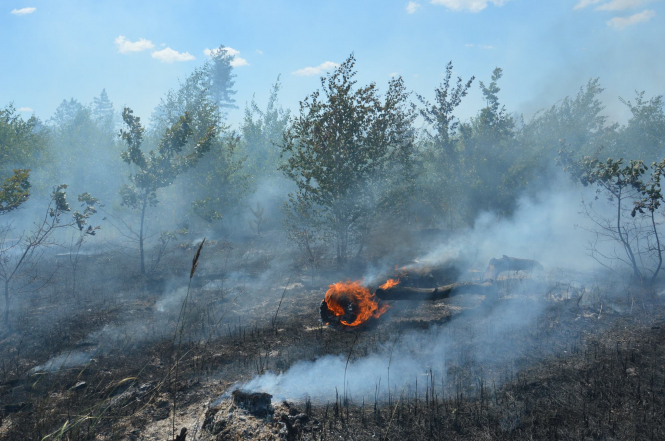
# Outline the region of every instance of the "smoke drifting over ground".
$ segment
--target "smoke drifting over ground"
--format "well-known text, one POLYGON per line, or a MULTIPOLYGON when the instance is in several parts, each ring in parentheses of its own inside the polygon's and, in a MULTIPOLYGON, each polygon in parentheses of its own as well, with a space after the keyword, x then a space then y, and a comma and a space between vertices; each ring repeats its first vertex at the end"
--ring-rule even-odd
MULTIPOLYGON (((64 90, 51 90, 47 96, 68 95, 51 115, 39 118, 9 102, 0 105, 0 439, 175 439, 179 427, 197 439, 348 439, 358 433, 357 439, 559 439, 665 438, 664 304, 661 297, 664 266, 665 99, 654 90, 615 100, 616 90, 652 88, 655 69, 635 65, 609 73, 609 94, 591 65, 616 48, 610 43, 588 57, 577 51, 569 67, 566 51, 534 74, 532 57, 502 58, 510 44, 436 39, 464 49, 430 60, 421 45, 404 45, 401 58, 338 44, 326 58, 292 66, 295 58, 277 56, 284 44, 264 49, 206 43, 198 50, 129 34, 118 38, 114 56, 127 60, 112 83, 80 102, 64 90), (258 416, 231 398, 236 389, 274 396, 258 416), (158 76, 173 88, 133 95, 134 88, 158 76), (629 84, 625 72, 643 71, 644 84, 629 84), (565 419, 585 425, 564 432, 565 419), (650 421, 651 433, 638 433, 643 422, 650 421), (603 332, 615 332, 610 350, 603 332), (147 63, 161 63, 159 70, 146 70, 147 63), (418 410, 424 394, 428 408, 418 410)), ((535 7, 528 2, 444 1, 400 6, 403 17, 423 29, 450 30, 432 21, 434 7, 478 38, 470 20, 535 7)), ((617 1, 581 1, 574 18, 613 14, 599 22, 606 32, 627 9, 611 9, 617 1)), ((366 33, 377 24, 336 4, 320 10, 313 8, 366 33)), ((635 46, 654 47, 652 35, 637 40, 633 28, 619 31, 635 46)), ((484 23, 501 40, 506 23, 493 19, 484 23)), ((531 43, 528 26, 511 37, 520 44, 531 43)), ((46 6, 15 16, 24 25, 46 6)), ((95 40, 70 39, 92 45, 100 55, 109 48, 95 40)), ((627 60, 656 59, 631 52, 627 60)), ((663 14, 645 14, 644 26, 663 14)), ((548 13, 565 14, 550 1, 548 13)), ((554 38, 545 54, 556 55, 554 38)))
MULTIPOLYGON (((542 192, 534 199, 525 197, 520 200, 515 214, 510 218, 499 218, 493 213, 482 213, 472 228, 447 238, 412 265, 429 264, 448 264, 477 269, 461 277, 468 280, 481 278, 488 260, 506 255, 537 260, 545 266, 545 272, 538 271, 502 281, 501 290, 507 299, 497 304, 481 304, 478 310, 471 310, 455 316, 451 321, 442 325, 432 325, 425 331, 406 331, 395 336, 392 342, 371 355, 358 356, 359 347, 349 348, 351 359, 348 354, 328 355, 313 361, 300 361, 284 372, 261 375, 242 385, 243 389, 270 393, 278 399, 302 400, 309 396, 312 400, 332 401, 338 393, 358 401, 375 397, 387 401, 389 388, 391 396, 398 397, 403 387, 414 389, 418 378, 421 386, 431 374, 440 385, 449 383, 448 372, 454 366, 466 366, 477 370, 476 375, 500 385, 504 371, 536 346, 544 343, 528 337, 547 306, 547 298, 553 292, 560 294, 557 281, 573 282, 574 292, 578 296, 591 289, 597 279, 591 270, 599 268, 591 264, 585 254, 586 242, 593 237, 583 228, 590 222, 579 213, 582 196, 593 197, 594 193, 574 186, 562 176, 556 186, 559 190, 542 192), (516 339, 517 334, 528 338, 516 339)), ((377 270, 363 280, 375 283, 377 270)), ((394 308, 404 307, 396 302, 394 308)))

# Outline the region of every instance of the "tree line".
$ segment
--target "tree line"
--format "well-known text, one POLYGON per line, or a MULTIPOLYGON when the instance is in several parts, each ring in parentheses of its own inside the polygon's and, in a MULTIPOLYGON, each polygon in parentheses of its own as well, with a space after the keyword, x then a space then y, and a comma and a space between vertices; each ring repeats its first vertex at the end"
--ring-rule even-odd
MULTIPOLYGON (((573 96, 565 98, 527 119, 508 110, 502 103, 500 67, 494 70, 488 82, 453 77, 453 63, 446 65, 444 78, 430 99, 407 90, 401 77, 392 78, 383 91, 376 83, 358 84, 353 55, 320 80, 320 88, 303 98, 293 115, 279 104, 279 76, 263 109, 253 100, 245 106, 243 123, 235 130, 227 122, 228 110, 236 108, 233 57, 221 45, 206 62, 165 95, 153 112, 147 127, 131 109, 116 110, 105 90, 87 106, 73 99, 63 101, 49 120, 23 119, 11 103, 0 110, 0 215, 14 212, 34 194, 55 199, 61 182, 98 202, 85 207, 101 207, 101 200, 112 224, 136 245, 143 273, 149 270, 145 257, 149 213, 161 204, 170 206, 177 229, 159 232, 151 246, 159 248, 175 238, 178 231, 228 227, 230 220, 250 214, 249 226, 259 235, 267 228, 282 229, 313 266, 321 249, 341 264, 364 252, 368 239, 377 228, 454 229, 470 227, 482 211, 510 217, 520 197, 549 187, 562 166, 585 185, 599 185, 616 197, 613 178, 633 189, 631 199, 618 209, 619 227, 608 226, 627 253, 635 251, 624 237, 622 209, 630 209, 629 218, 647 217, 652 227, 638 229, 649 237, 647 253, 657 261, 662 250, 657 232, 662 218, 660 184, 665 148, 665 116, 662 96, 647 98, 641 91, 631 100, 620 99, 631 113, 625 125, 609 121, 600 97, 603 90, 598 79, 592 79, 573 96), (253 209, 248 202, 268 179, 281 190, 278 214, 272 214, 269 227, 260 203, 253 209), (456 114, 471 89, 478 86, 485 104, 473 117, 462 119, 456 114), (635 171, 630 179, 620 174, 625 160, 635 171)), ((637 275, 647 266, 630 254, 626 260, 637 275)))

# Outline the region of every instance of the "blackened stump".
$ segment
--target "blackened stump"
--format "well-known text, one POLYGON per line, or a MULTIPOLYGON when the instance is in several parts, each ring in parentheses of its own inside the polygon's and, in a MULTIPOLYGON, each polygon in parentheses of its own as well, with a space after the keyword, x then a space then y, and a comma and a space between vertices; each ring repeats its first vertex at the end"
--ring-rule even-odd
POLYGON ((256 392, 254 393, 242 391, 238 389, 232 392, 233 403, 238 407, 239 407, 258 417, 264 417, 273 412, 271 404, 272 395, 265 393, 256 392))
POLYGON ((500 259, 491 258, 484 276, 484 280, 496 280, 500 273, 507 271, 526 271, 530 272, 537 271, 543 271, 544 267, 538 262, 534 260, 516 258, 503 255, 504 256, 500 259))

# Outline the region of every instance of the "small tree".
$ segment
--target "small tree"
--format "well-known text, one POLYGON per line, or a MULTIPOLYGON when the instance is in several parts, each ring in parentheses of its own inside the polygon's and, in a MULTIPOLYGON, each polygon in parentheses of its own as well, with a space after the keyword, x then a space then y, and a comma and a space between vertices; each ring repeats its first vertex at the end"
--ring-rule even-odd
POLYGON ((657 264, 650 280, 651 285, 654 283, 663 263, 663 250, 660 241, 658 227, 658 223, 654 215, 661 206, 665 196, 662 190, 661 182, 665 169, 665 158, 659 163, 652 163, 652 174, 648 182, 639 186, 640 198, 634 202, 634 206, 631 214, 633 218, 638 214, 645 215, 650 219, 651 227, 647 234, 647 245, 650 251, 656 256, 657 264))
POLYGON ((250 219, 248 222, 250 229, 258 235, 256 236, 260 236, 267 221, 267 217, 265 217, 265 207, 261 206, 261 205, 258 201, 256 204, 256 209, 249 207, 250 211, 253 216, 253 219, 250 219))
MULTIPOLYGON (((346 61, 321 81, 323 93, 316 91, 300 103, 300 112, 284 134, 282 148, 287 161, 281 168, 287 177, 296 183, 298 190, 290 195, 285 209, 294 213, 308 211, 312 229, 322 229, 327 242, 334 245, 338 264, 346 262, 350 245, 355 241, 362 247, 362 240, 379 210, 388 206, 394 217, 398 217, 403 204, 391 194, 395 184, 405 186, 413 182, 409 174, 414 152, 413 112, 406 108, 408 96, 401 78, 392 79, 383 102, 379 96, 375 84, 356 88, 354 65, 355 60, 352 54, 346 61)), ((286 228, 302 231, 301 227, 289 223, 287 214, 286 228)))
POLYGON ((602 193, 606 196, 609 204, 614 210, 612 216, 595 209, 591 203, 583 203, 584 213, 592 222, 591 230, 599 240, 619 243, 623 252, 610 255, 598 248, 597 241, 590 243, 590 254, 601 264, 608 260, 617 260, 626 264, 630 267, 636 280, 643 280, 644 271, 651 272, 650 282, 654 282, 662 264, 662 254, 655 215, 662 201, 660 182, 665 162, 654 164, 654 170, 649 180, 645 182, 644 177, 649 168, 642 161, 631 160, 627 165, 622 158, 616 160, 609 158, 603 162, 594 157, 587 156, 576 160, 568 150, 562 149, 559 156, 560 161, 568 172, 585 186, 592 185, 597 187, 597 200, 602 193), (655 269, 651 268, 648 259, 657 263, 655 269))
POLYGON ((185 150, 193 133, 191 126, 191 115, 186 112, 179 120, 166 130, 158 144, 157 151, 151 151, 146 154, 141 149, 143 139, 144 129, 140 122, 140 118, 134 116, 131 109, 125 108, 123 112, 123 120, 127 126, 127 130, 122 130, 120 134, 128 149, 122 153, 122 159, 127 163, 136 167, 136 171, 129 175, 130 184, 121 188, 122 204, 133 209, 140 211, 140 224, 138 236, 140 257, 141 273, 145 274, 144 244, 145 224, 146 207, 158 205, 157 190, 170 186, 180 174, 196 165, 199 159, 209 151, 217 133, 217 126, 210 125, 204 133, 187 152, 185 150))
MULTIPOLYGON (((96 228, 90 226, 86 229, 87 221, 91 215, 95 213, 94 205, 86 205, 82 212, 76 211, 69 220, 63 216, 70 211, 65 192, 67 185, 63 184, 54 188, 44 214, 34 225, 31 231, 22 233, 18 240, 14 241, 8 240, 8 235, 13 229, 9 226, 4 227, 0 234, 0 280, 4 285, 5 309, 3 315, 4 326, 9 326, 10 293, 19 293, 35 282, 34 270, 44 249, 55 244, 52 239, 55 232, 62 229, 74 227, 85 234, 94 235, 96 228)), ((90 197, 89 202, 96 201, 94 198, 90 197)), ((88 198, 82 194, 79 198, 88 198)))
POLYGON ((100 228, 99 226, 95 227, 89 225, 87 229, 84 227, 86 223, 86 219, 97 212, 97 208, 103 207, 98 199, 86 192, 78 196, 78 201, 83 209, 83 214, 77 212, 73 215, 79 229, 72 233, 72 240, 70 244, 69 259, 72 271, 72 292, 75 296, 77 292, 76 282, 77 280, 77 273, 79 265, 80 251, 85 241, 85 239, 96 234, 96 230, 100 228))

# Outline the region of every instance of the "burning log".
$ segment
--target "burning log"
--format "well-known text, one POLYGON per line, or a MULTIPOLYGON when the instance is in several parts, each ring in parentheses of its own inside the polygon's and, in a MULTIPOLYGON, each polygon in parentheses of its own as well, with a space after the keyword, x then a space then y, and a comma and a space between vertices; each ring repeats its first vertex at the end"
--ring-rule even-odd
POLYGON ((334 284, 330 286, 320 307, 321 320, 325 323, 340 327, 356 327, 365 323, 372 318, 377 318, 389 309, 389 305, 383 304, 379 304, 379 300, 366 287, 362 286, 360 282, 347 281, 334 284))
POLYGON ((503 255, 502 259, 491 259, 484 276, 483 280, 496 280, 500 273, 507 271, 520 271, 518 270, 529 271, 537 270, 541 271, 544 270, 543 266, 538 262, 534 260, 516 258, 503 255))
POLYGON ((439 300, 467 293, 494 295, 496 294, 496 287, 491 283, 484 283, 462 282, 460 283, 455 283, 434 288, 416 288, 402 285, 401 283, 390 286, 382 285, 376 292, 376 296, 382 300, 430 301, 439 300))

